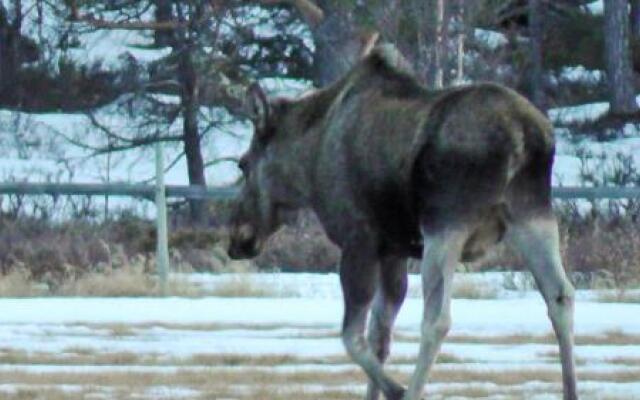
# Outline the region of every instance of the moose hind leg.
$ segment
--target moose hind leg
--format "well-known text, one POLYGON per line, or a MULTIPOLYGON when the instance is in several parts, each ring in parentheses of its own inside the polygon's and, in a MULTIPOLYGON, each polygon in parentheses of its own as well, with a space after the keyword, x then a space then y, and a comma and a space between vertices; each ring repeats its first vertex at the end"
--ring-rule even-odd
MULTIPOLYGON (((389 258, 382 261, 380 271, 378 288, 374 300, 369 323, 368 340, 373 352, 383 365, 389 355, 392 331, 396 316, 405 298, 407 289, 407 261, 402 258, 389 258)), ((380 397, 380 389, 374 381, 370 379, 367 389, 366 400, 378 400, 380 397)))
POLYGON ((567 277, 561 262, 561 257, 559 249, 559 234, 556 220, 550 212, 545 215, 514 223, 509 227, 508 234, 509 242, 521 255, 528 268, 532 273, 539 289, 547 305, 549 316, 559 344, 562 367, 564 400, 577 400, 575 365, 573 350, 574 345, 573 328, 574 298, 574 289, 567 277))
POLYGON ((342 339, 348 354, 354 362, 358 364, 366 373, 371 381, 384 392, 388 399, 399 399, 404 390, 400 385, 395 382, 384 373, 382 364, 371 349, 364 335, 367 317, 370 308, 370 304, 376 290, 377 282, 377 268, 379 268, 378 260, 373 257, 368 257, 360 249, 352 251, 347 249, 343 251, 340 270, 340 276, 345 305, 342 333, 342 339))
POLYGON ((424 246, 421 270, 424 301, 424 306, 420 348, 416 366, 404 399, 409 400, 419 400, 430 369, 435 361, 442 342, 451 325, 450 308, 453 275, 468 235, 465 229, 455 230, 451 229, 435 234, 424 235, 424 246))

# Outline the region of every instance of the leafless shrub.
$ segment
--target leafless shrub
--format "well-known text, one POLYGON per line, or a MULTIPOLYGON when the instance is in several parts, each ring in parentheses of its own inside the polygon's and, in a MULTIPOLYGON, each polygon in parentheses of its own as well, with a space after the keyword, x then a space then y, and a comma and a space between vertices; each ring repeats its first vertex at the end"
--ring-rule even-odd
POLYGON ((462 299, 496 299, 499 294, 498 288, 486 282, 480 282, 469 279, 463 275, 459 275, 454 279, 453 288, 453 298, 462 299))
POLYGON ((43 294, 43 289, 33 284, 28 270, 24 268, 17 268, 4 275, 0 275, 0 297, 31 297, 43 294))
MULTIPOLYGON (((145 272, 144 260, 139 260, 135 263, 126 265, 116 269, 107 269, 101 272, 91 272, 74 279, 63 282, 53 294, 65 296, 120 297, 144 297, 161 295, 160 286, 156 276, 145 272)), ((177 279, 169 279, 167 286, 167 294, 172 296, 193 297, 201 297, 202 293, 198 287, 185 280, 177 279)))
POLYGON ((277 290, 254 281, 250 275, 241 275, 243 274, 235 276, 231 279, 225 282, 224 285, 220 285, 216 287, 208 294, 219 297, 287 297, 294 294, 290 293, 285 290, 277 290))
POLYGON ((319 272, 335 271, 340 255, 339 249, 328 239, 315 215, 310 212, 303 212, 294 225, 285 227, 272 236, 261 255, 257 258, 256 262, 259 267, 264 269, 275 268, 296 271, 311 270, 319 272))

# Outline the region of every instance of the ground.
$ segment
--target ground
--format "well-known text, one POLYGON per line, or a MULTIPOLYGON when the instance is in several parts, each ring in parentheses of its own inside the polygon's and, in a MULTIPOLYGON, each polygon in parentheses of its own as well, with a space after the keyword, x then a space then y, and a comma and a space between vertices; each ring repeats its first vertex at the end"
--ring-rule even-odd
MULTIPOLYGON (((209 296, 196 298, 52 298, 0 299, 0 397, 4 399, 280 399, 361 399, 366 382, 362 373, 346 357, 338 335, 342 309, 337 275, 258 274, 254 275, 194 275, 187 278, 213 290, 236 285, 236 293, 218 291, 219 295, 236 297, 209 296)), ((453 300, 453 325, 426 390, 431 399, 558 399, 561 392, 558 355, 543 303, 534 291, 506 290, 499 284, 500 274, 487 274, 480 280, 459 274, 456 279, 462 284, 458 296, 480 298, 453 300), (474 292, 464 288, 482 283, 496 285, 495 290, 474 292)), ((577 358, 581 399, 640 399, 640 303, 602 303, 591 292, 579 292, 576 310, 577 358)), ((412 276, 409 296, 399 317, 389 371, 405 384, 415 359, 422 305, 417 286, 418 276, 412 276)))

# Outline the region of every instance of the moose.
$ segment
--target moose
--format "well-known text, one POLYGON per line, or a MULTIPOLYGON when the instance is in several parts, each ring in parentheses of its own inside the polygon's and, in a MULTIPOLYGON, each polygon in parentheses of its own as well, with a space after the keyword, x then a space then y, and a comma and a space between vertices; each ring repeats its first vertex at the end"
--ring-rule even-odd
POLYGON ((574 290, 561 264, 558 229, 551 202, 551 177, 555 143, 550 122, 524 97, 501 85, 484 83, 433 91, 419 84, 395 46, 379 43, 368 50, 345 76, 326 88, 309 91, 296 98, 269 98, 256 83, 247 91, 247 105, 255 130, 250 147, 239 163, 245 180, 231 221, 229 253, 232 258, 250 258, 257 255, 268 238, 296 210, 309 207, 315 211, 329 238, 342 250, 339 273, 344 300, 342 339, 349 357, 365 371, 369 379, 366 400, 380 399, 381 391, 387 399, 420 399, 425 382, 449 328, 453 276, 457 263, 476 260, 499 241, 516 251, 530 270, 545 301, 560 348, 564 400, 577 400, 573 332, 574 290), (406 388, 384 373, 383 365, 389 353, 393 323, 407 292, 407 258, 420 258, 424 305, 418 361, 406 388))

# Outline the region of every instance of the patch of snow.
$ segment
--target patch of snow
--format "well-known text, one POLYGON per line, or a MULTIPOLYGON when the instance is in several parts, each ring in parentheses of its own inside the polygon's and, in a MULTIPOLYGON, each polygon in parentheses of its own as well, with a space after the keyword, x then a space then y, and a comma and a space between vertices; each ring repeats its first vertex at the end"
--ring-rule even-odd
MULTIPOLYGON (((609 102, 596 102, 573 106, 554 108, 548 110, 548 115, 551 121, 555 124, 566 125, 590 121, 592 121, 606 114, 609 110, 609 102)), ((636 103, 640 102, 640 96, 636 96, 636 103)))
MULTIPOLYGON (((337 275, 291 274, 253 274, 254 283, 261 285, 300 285, 300 298, 209 298, 195 299, 173 298, 68 298, 0 299, 0 342, 5 344, 0 354, 21 351, 38 358, 44 352, 56 355, 52 364, 3 364, 0 372, 41 375, 52 374, 107 374, 111 373, 158 374, 158 380, 135 398, 163 399, 200 397, 204 393, 196 388, 162 385, 162 374, 203 373, 267 374, 316 373, 350 374, 360 369, 345 358, 345 351, 339 333, 343 309, 337 275), (124 351, 155 362, 151 364, 77 365, 77 353, 90 356, 93 351, 98 357, 124 351), (208 365, 207 355, 251 358, 258 356, 293 356, 290 362, 275 365, 221 364, 208 365), (317 362, 324 358, 332 359, 331 363, 317 362), (120 323, 127 328, 119 331, 120 323)), ((452 300, 453 327, 450 335, 457 338, 443 343, 442 353, 456 361, 436 364, 435 369, 454 374, 516 372, 521 371, 560 374, 556 343, 527 343, 526 335, 550 335, 552 331, 544 303, 536 292, 524 292, 524 297, 486 300, 452 300), (505 343, 482 342, 483 335, 493 338, 505 337, 505 343), (509 343, 508 335, 523 335, 522 342, 509 343)), ((577 369, 580 374, 602 375, 595 381, 580 380, 580 387, 585 399, 597 399, 614 393, 630 399, 640 392, 640 382, 615 383, 607 381, 607 374, 640 375, 639 366, 621 364, 614 359, 640 360, 640 346, 619 344, 576 345, 577 369)), ((618 332, 636 336, 640 334, 640 304, 594 303, 585 296, 577 295, 575 329, 577 335, 615 336, 618 332)), ((410 373, 413 369, 412 361, 418 352, 423 306, 422 298, 408 298, 397 320, 398 339, 394 343, 388 370, 398 373, 410 373)), ((464 381, 431 383, 426 390, 434 393, 483 387, 495 394, 492 399, 506 399, 516 396, 540 400, 557 398, 560 388, 559 382, 533 381, 510 385, 476 380, 471 383, 464 381)), ((48 388, 70 391, 87 390, 85 385, 29 385, 4 382, 0 386, 0 395, 25 390, 44 390, 48 388)), ((458 274, 472 284, 505 285, 503 273, 458 274)), ((310 383, 288 385, 277 393, 325 392, 326 386, 310 383)), ((204 286, 223 283, 233 275, 195 274, 191 280, 204 286)), ((366 390, 363 378, 343 386, 346 390, 361 394, 366 390)), ((112 387, 90 385, 92 394, 112 398, 112 387)), ((252 382, 240 382, 233 387, 234 393, 251 392, 258 386, 252 382)), ((411 274, 410 285, 417 285, 420 277, 411 274)), ((260 382, 260 388, 269 388, 269 382, 260 382)))
POLYGON ((260 80, 260 83, 268 94, 272 96, 281 96, 291 98, 295 98, 302 94, 306 91, 313 88, 312 82, 308 81, 288 79, 278 78, 265 78, 260 80))
POLYGON ((554 161, 553 178, 553 184, 557 186, 587 186, 590 182, 584 182, 581 173, 592 171, 599 179, 603 180, 612 175, 614 170, 621 167, 621 160, 628 158, 631 163, 631 168, 640 168, 640 125, 628 123, 623 128, 623 137, 610 141, 597 141, 590 137, 571 138, 567 129, 556 129, 556 156, 554 161))
POLYGON ((507 44, 508 40, 504 34, 494 31, 485 29, 475 28, 474 31, 474 36, 476 40, 483 42, 491 49, 496 49, 507 44))
POLYGON ((200 395, 200 391, 187 387, 179 387, 173 386, 160 385, 156 386, 153 386, 147 389, 144 394, 150 398, 159 400, 164 399, 191 399, 196 398, 200 395))
POLYGON ((609 104, 605 102, 600 102, 598 103, 591 103, 573 106, 549 109, 547 114, 553 123, 568 124, 594 120, 602 116, 608 112, 609 108, 609 104))
POLYGON ((120 65, 124 57, 131 56, 139 63, 147 63, 155 61, 167 56, 171 53, 170 47, 160 48, 151 48, 150 45, 154 42, 151 36, 140 31, 130 30, 96 30, 96 31, 83 34, 78 36, 82 43, 76 48, 71 49, 67 52, 74 60, 84 63, 88 62, 92 63, 102 61, 105 67, 120 65))
POLYGON ((604 1, 602 0, 597 0, 589 3, 587 6, 590 12, 597 15, 602 14, 603 14, 604 10, 604 1))
MULTIPOLYGON (((280 299, 276 298, 209 298, 195 299, 173 298, 160 299, 150 298, 115 299, 85 298, 55 298, 13 299, 0 299, 0 313, 4 326, 23 324, 71 324, 75 322, 92 323, 141 323, 162 321, 166 323, 203 323, 268 325, 279 324, 301 326, 338 326, 343 306, 341 299, 301 298, 280 299)), ((525 332, 544 334, 550 329, 544 301, 538 296, 529 298, 492 300, 474 300, 454 299, 452 305, 455 332, 459 334, 509 334, 525 332)), ((576 332, 580 334, 594 334, 619 329, 632 333, 640 333, 640 319, 636 318, 640 310, 640 304, 597 303, 583 301, 576 305, 576 332)), ((417 330, 421 324, 422 299, 407 299, 398 318, 398 327, 417 330)))
MULTIPOLYGON (((338 299, 342 297, 339 277, 337 273, 320 274, 310 273, 277 273, 237 273, 215 274, 202 273, 172 274, 173 279, 193 283, 205 290, 214 291, 230 284, 242 284, 264 288, 268 288, 268 292, 275 297, 288 297, 338 299)), ((519 290, 523 288, 526 273, 516 272, 511 272, 507 274, 500 272, 486 272, 482 273, 460 273, 455 275, 454 284, 463 284, 488 289, 502 297, 517 297, 522 294, 519 290), (518 293, 509 293, 504 287, 507 278, 517 286, 518 293)), ((407 297, 412 298, 422 298, 421 277, 417 274, 409 274, 407 297)))
POLYGON ((558 77, 559 80, 571 82, 575 82, 596 83, 604 79, 604 72, 600 70, 587 70, 584 66, 581 65, 577 66, 563 67, 558 77))
MULTIPOLYGON (((107 155, 93 155, 94 149, 107 146, 107 138, 93 125, 87 116, 80 114, 51 113, 31 114, 0 110, 0 132, 4 141, 13 140, 20 142, 16 145, 9 142, 2 146, 3 160, 0 164, 0 175, 5 179, 37 181, 71 181, 79 183, 96 183, 105 182, 107 177, 107 155), (18 149, 22 140, 29 143, 22 152, 18 149), (71 143, 75 142, 90 148, 84 149, 71 143)), ((248 123, 232 121, 221 109, 204 108, 202 112, 217 122, 215 128, 202 143, 205 162, 219 158, 238 157, 247 149, 251 128, 248 123)), ((110 182, 142 182, 154 177, 155 171, 153 147, 146 147, 112 154, 108 171, 110 182)), ((144 121, 137 121, 135 116, 128 117, 118 112, 117 103, 97 111, 94 117, 109 129, 124 137, 139 137, 138 127, 144 121)), ((186 160, 182 155, 182 146, 170 143, 164 145, 166 166, 177 158, 177 162, 165 175, 165 184, 188 184, 186 160)), ((234 163, 224 162, 212 166, 206 170, 209 185, 215 186, 232 184, 238 178, 239 172, 234 163)), ((172 125, 164 128, 174 133, 181 129, 182 120, 178 117, 172 125)), ((174 96, 162 96, 163 101, 175 101, 174 96)))

